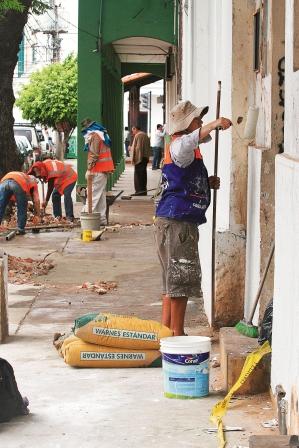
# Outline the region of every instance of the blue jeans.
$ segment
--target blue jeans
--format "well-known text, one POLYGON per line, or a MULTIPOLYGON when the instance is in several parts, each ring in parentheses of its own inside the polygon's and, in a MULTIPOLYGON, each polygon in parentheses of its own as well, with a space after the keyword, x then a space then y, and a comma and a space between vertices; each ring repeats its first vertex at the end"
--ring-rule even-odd
POLYGON ((125 145, 126 157, 130 157, 129 146, 129 142, 125 141, 125 145))
MULTIPOLYGON (((64 198, 64 204, 66 216, 69 220, 74 218, 73 209, 73 203, 71 194, 73 189, 75 186, 76 182, 74 182, 66 187, 63 192, 64 198)), ((55 187, 52 194, 53 212, 54 216, 57 217, 62 217, 61 196, 61 195, 55 187)))
POLYGON ((153 154, 152 169, 158 169, 160 166, 160 164, 162 156, 162 148, 160 147, 153 147, 153 154))
POLYGON ((16 199, 17 207, 17 225, 19 230, 24 230, 27 220, 27 208, 28 200, 26 194, 22 189, 18 183, 13 180, 8 179, 0 184, 0 222, 1 224, 5 211, 7 205, 8 205, 10 198, 14 195, 16 199))

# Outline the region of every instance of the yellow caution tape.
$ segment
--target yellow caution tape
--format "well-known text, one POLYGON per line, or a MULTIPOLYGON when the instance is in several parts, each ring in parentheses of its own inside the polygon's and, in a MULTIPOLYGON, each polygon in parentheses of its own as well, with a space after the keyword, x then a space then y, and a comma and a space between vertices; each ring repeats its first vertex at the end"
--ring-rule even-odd
POLYGON ((218 402, 212 409, 210 419, 212 422, 216 424, 218 431, 219 448, 224 448, 226 444, 224 437, 223 428, 223 424, 222 419, 226 413, 229 402, 234 393, 242 386, 248 377, 262 358, 267 354, 271 353, 271 348, 267 340, 262 346, 258 348, 248 355, 246 359, 240 375, 238 379, 227 394, 224 399, 218 402))

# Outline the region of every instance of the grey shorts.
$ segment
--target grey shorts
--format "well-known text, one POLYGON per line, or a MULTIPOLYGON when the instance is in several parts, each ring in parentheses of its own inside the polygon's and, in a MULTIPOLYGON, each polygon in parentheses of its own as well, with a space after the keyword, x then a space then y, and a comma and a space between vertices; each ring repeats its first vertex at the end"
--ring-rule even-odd
POLYGON ((162 269, 163 289, 163 294, 167 294, 170 297, 202 297, 201 284, 201 270, 198 251, 198 226, 195 224, 177 220, 164 218, 155 218, 154 233, 158 254, 162 269))

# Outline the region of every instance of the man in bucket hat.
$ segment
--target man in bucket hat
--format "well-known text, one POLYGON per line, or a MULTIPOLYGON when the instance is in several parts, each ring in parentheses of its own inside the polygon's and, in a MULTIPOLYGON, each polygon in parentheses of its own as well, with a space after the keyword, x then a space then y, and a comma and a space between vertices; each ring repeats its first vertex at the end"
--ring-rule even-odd
POLYGON ((172 329, 175 336, 184 335, 184 320, 188 297, 193 296, 201 296, 201 271, 198 250, 198 226, 206 222, 205 214, 210 202, 210 188, 218 189, 220 185, 220 179, 215 176, 209 177, 198 145, 211 140, 210 133, 217 128, 224 130, 228 129, 232 124, 230 120, 222 117, 208 124, 203 126, 202 118, 208 111, 208 107, 196 107, 189 100, 178 104, 171 110, 169 126, 170 144, 165 146, 165 155, 162 173, 162 194, 161 199, 157 207, 154 230, 158 254, 162 269, 163 286, 162 305, 162 323, 172 329))
MULTIPOLYGON (((106 210, 106 189, 108 177, 108 174, 114 171, 114 165, 111 150, 111 140, 106 129, 100 124, 94 121, 89 118, 85 118, 81 123, 81 132, 85 142, 84 151, 87 151, 87 163, 86 180, 90 179, 92 183, 92 213, 99 213, 100 217, 100 225, 107 225, 106 210)), ((84 208, 84 212, 88 211, 87 202, 84 208)))

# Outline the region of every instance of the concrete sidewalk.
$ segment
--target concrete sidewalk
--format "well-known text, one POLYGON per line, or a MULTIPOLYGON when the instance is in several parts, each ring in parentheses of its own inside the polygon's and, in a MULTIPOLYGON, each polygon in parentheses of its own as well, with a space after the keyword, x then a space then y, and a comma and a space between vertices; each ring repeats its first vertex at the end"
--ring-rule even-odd
MULTIPOLYGON (((7 359, 13 366, 21 393, 29 397, 31 414, 0 425, 1 448, 69 448, 79 444, 85 448, 100 446, 104 448, 148 448, 154 446, 163 448, 184 447, 217 448, 216 435, 207 434, 204 429, 212 426, 209 420, 210 408, 222 397, 213 390, 214 368, 211 383, 212 394, 208 397, 200 400, 171 400, 163 397, 162 369, 79 369, 68 367, 58 355, 52 344, 53 333, 69 331, 75 318, 85 313, 95 311, 108 311, 124 314, 133 314, 145 318, 160 319, 161 309, 160 293, 161 288, 160 271, 154 248, 152 232, 153 201, 148 197, 133 199, 129 201, 117 200, 111 209, 111 221, 122 225, 106 231, 101 242, 82 243, 78 229, 66 232, 41 233, 37 235, 28 234, 5 243, 5 250, 10 254, 23 257, 42 258, 51 252, 48 258, 55 263, 55 268, 46 276, 36 278, 43 286, 21 285, 9 285, 9 304, 10 336, 5 344, 0 345, 0 356, 7 359), (101 296, 78 288, 83 282, 96 280, 117 281, 117 289, 101 296)), ((229 447, 236 445, 247 446, 250 433, 271 432, 262 428, 260 422, 274 417, 267 395, 235 401, 225 420, 228 425, 245 427, 244 432, 228 433, 229 447)), ((200 299, 193 299, 188 306, 186 322, 189 334, 208 334, 209 330, 200 299)), ((116 189, 122 184, 131 192, 132 170, 128 169, 116 189)), ((155 183, 156 171, 148 182, 155 183)))

